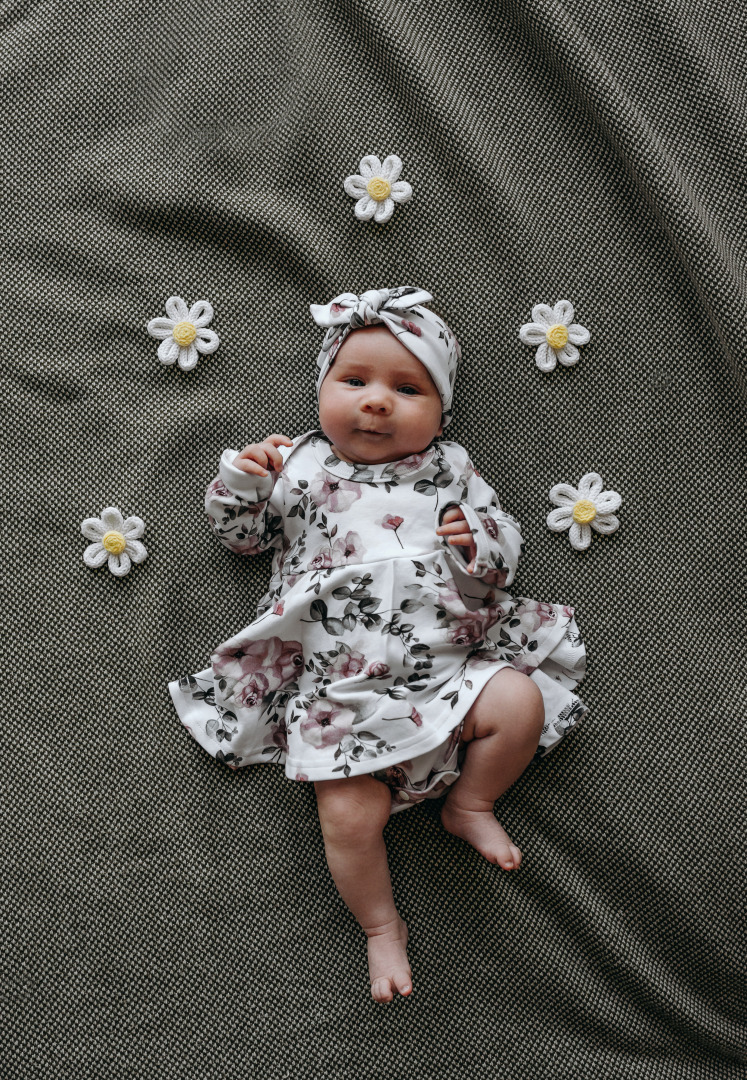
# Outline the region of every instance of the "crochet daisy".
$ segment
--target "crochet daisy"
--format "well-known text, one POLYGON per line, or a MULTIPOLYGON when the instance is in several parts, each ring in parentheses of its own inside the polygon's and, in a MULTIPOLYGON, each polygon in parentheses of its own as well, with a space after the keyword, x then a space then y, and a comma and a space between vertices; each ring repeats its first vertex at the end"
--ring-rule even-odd
POLYGON ((359 166, 360 173, 349 176, 344 180, 344 190, 357 200, 353 211, 359 220, 366 221, 372 218, 378 223, 386 223, 393 215, 395 203, 405 203, 412 197, 412 189, 409 183, 398 180, 403 166, 401 159, 395 155, 388 156, 382 163, 376 155, 369 155, 361 159, 359 166))
POLYGON ((81 531, 85 538, 94 541, 83 551, 83 560, 89 568, 100 568, 108 559, 108 568, 115 576, 124 577, 129 571, 132 563, 142 563, 147 555, 146 549, 138 538, 143 535, 145 524, 139 517, 132 516, 124 520, 119 510, 115 507, 108 507, 101 512, 100 518, 87 518, 82 522, 81 531))
POLYGON ((170 365, 177 361, 180 368, 185 371, 193 369, 199 360, 198 354, 210 354, 218 348, 220 341, 218 334, 206 328, 215 314, 212 306, 207 300, 198 300, 189 310, 182 297, 172 296, 164 304, 169 317, 158 317, 150 320, 147 325, 147 331, 153 338, 162 339, 157 351, 160 362, 165 365, 170 365))
POLYGON ((603 480, 599 474, 590 471, 582 477, 577 489, 567 483, 558 483, 551 488, 549 498, 558 508, 551 511, 547 517, 547 525, 552 531, 561 532, 570 527, 569 539, 572 547, 577 550, 584 550, 589 547, 592 537, 591 528, 607 536, 618 529, 620 522, 613 512, 619 509, 622 501, 620 494, 614 491, 603 491, 603 480))
POLYGON ((590 332, 579 324, 573 323, 574 309, 569 300, 559 300, 552 309, 546 304, 536 304, 532 310, 532 322, 522 325, 519 332, 520 340, 529 346, 537 345, 536 360, 537 366, 544 372, 553 371, 558 361, 565 366, 573 366, 578 360, 580 355, 576 346, 586 344, 590 339, 590 332))

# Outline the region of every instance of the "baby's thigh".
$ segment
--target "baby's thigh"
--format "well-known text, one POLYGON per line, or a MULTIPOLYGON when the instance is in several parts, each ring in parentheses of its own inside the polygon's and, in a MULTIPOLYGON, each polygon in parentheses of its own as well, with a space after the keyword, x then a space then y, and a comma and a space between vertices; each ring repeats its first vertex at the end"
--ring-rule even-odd
POLYGON ((381 832, 389 818, 391 806, 391 792, 387 785, 368 774, 358 776, 314 782, 317 799, 317 807, 323 835, 340 840, 348 838, 353 841, 364 833, 381 832))

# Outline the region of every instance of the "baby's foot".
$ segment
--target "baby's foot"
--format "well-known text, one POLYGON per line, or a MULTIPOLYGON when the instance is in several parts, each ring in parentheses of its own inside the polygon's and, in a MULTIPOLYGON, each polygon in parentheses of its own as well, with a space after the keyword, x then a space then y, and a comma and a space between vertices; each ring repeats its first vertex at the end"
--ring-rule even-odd
POLYGON ((405 997, 412 992, 412 975, 406 952, 408 932, 405 922, 398 916, 395 921, 373 931, 366 931, 368 939, 368 962, 372 997, 378 1002, 390 1002, 397 991, 405 997))
POLYGON ((497 864, 507 870, 516 869, 520 866, 522 854, 496 819, 492 811, 474 811, 457 808, 449 804, 448 799, 443 806, 441 814, 441 821, 446 831, 463 839, 487 858, 490 863, 497 864))

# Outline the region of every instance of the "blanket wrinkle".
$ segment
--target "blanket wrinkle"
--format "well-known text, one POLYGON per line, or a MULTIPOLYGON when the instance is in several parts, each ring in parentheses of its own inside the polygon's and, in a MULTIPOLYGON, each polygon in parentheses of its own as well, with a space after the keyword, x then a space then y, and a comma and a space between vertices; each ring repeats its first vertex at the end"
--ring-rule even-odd
POLYGON ((600 51, 558 0, 533 0, 535 18, 519 17, 558 75, 577 99, 579 95, 589 118, 601 133, 660 225, 687 276, 726 355, 738 394, 747 402, 747 366, 742 337, 742 322, 733 316, 747 304, 747 282, 743 268, 740 274, 728 237, 647 118, 610 69, 600 51), (568 29, 573 41, 557 32, 558 25, 568 29), (723 306, 722 295, 729 295, 731 303, 723 306))
MULTIPOLYGON (((607 893, 576 863, 572 891, 575 900, 571 908, 567 895, 556 893, 551 908, 562 921, 565 934, 572 931, 578 952, 578 961, 596 969, 601 979, 610 976, 610 966, 616 975, 610 982, 610 993, 617 993, 620 1007, 642 1019, 648 1013, 657 1016, 661 1034, 676 1028, 683 1036, 694 1035, 717 1059, 738 1062, 739 1025, 722 1013, 705 1008, 700 980, 704 965, 711 968, 713 977, 718 978, 719 964, 709 953, 707 934, 699 943, 697 963, 674 967, 675 951, 647 933, 645 912, 623 894, 607 893), (724 1041, 724 1030, 731 1032, 731 1046, 724 1041)), ((673 928, 669 931, 674 939, 683 927, 673 928)), ((662 890, 661 906, 666 907, 666 896, 662 890)), ((689 926, 691 935, 698 928, 689 926)))
POLYGON ((32 371, 16 368, 14 369, 4 369, 5 376, 12 382, 25 389, 33 392, 37 401, 47 400, 53 402, 67 401, 72 402, 81 400, 90 396, 90 387, 64 376, 56 376, 50 373, 39 375, 32 371))

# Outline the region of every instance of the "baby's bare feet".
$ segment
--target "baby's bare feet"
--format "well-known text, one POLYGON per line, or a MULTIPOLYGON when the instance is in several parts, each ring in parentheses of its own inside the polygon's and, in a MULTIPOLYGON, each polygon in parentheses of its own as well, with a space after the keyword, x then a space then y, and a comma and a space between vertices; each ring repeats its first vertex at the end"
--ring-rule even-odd
POLYGON ((390 1002, 397 991, 405 997, 412 992, 412 975, 406 952, 408 932, 405 922, 398 916, 396 920, 372 931, 366 931, 368 939, 368 962, 372 997, 378 1002, 390 1002))
POLYGON ((490 863, 497 864, 506 870, 518 869, 523 855, 496 819, 492 811, 478 811, 461 809, 449 804, 448 799, 442 807, 441 821, 446 831, 463 839, 487 858, 490 863))

